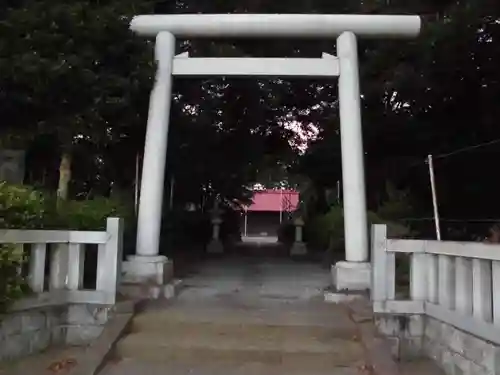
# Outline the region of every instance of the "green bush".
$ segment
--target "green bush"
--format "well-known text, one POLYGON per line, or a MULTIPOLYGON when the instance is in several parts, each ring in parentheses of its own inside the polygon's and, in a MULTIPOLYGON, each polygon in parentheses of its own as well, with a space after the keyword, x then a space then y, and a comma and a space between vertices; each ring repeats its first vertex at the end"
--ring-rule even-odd
POLYGON ((118 217, 123 218, 128 225, 134 222, 134 215, 132 207, 116 199, 101 197, 97 197, 90 200, 74 201, 73 200, 60 202, 58 210, 54 213, 54 217, 49 219, 51 227, 62 229, 81 230, 106 230, 106 221, 108 217, 118 217))
POLYGON ((202 248, 208 242, 211 237, 212 231, 212 227, 209 214, 196 211, 173 210, 164 214, 162 223, 160 252, 164 255, 173 256, 178 251, 185 251, 186 248, 202 248))
MULTIPOLYGON (((305 230, 308 243, 313 249, 326 250, 331 253, 333 259, 341 258, 344 251, 344 219, 342 206, 333 206, 328 213, 313 218, 307 221, 305 230)), ((389 237, 402 238, 409 236, 411 232, 409 228, 394 221, 383 218, 377 213, 368 210, 367 216, 368 220, 368 232, 373 224, 387 224, 388 228, 388 233, 389 237)))
POLYGON ((43 228, 47 221, 48 211, 48 203, 43 194, 29 187, 23 186, 12 185, 2 182, 0 185, 0 228, 43 228))
POLYGON ((28 293, 29 289, 25 280, 22 276, 20 271, 27 260, 21 247, 10 244, 2 244, 0 247, 0 312, 2 312, 13 302, 28 293))

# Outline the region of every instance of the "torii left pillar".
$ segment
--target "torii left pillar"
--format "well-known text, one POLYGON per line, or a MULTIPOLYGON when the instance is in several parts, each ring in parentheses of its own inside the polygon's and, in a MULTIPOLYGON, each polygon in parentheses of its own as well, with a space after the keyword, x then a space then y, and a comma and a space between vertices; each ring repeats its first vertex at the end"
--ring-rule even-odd
POLYGON ((171 294, 170 288, 164 289, 163 286, 168 286, 173 276, 173 263, 166 257, 159 254, 164 181, 165 175, 169 123, 173 77, 172 72, 175 53, 175 38, 172 33, 164 31, 157 34, 155 50, 155 57, 157 64, 156 80, 151 95, 146 135, 141 184, 137 234, 136 254, 128 257, 128 261, 123 264, 123 280, 124 284, 150 285, 150 297, 158 297, 167 293, 171 294))

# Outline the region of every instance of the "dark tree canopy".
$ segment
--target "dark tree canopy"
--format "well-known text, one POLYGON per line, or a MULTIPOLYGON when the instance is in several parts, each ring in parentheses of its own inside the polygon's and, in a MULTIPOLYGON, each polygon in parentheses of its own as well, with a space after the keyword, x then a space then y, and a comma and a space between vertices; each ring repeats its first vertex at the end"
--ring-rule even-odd
MULTIPOLYGON (((3 1, 0 7, 0 141, 3 147, 23 147, 29 149, 32 180, 53 189, 57 183, 58 160, 63 152, 72 154, 71 194, 108 194, 111 189, 124 188, 131 195, 136 173, 136 157, 142 155, 148 104, 154 70, 151 42, 130 34, 127 26, 132 14, 144 13, 419 13, 425 18, 423 33, 417 40, 360 40, 363 123, 368 201, 371 208, 383 199, 387 182, 411 191, 417 218, 433 215, 425 156, 434 153, 440 207, 443 217, 457 219, 498 218, 500 181, 494 163, 500 150, 500 143, 468 148, 499 139, 500 53, 500 2, 492 0, 390 0, 353 1, 189 0, 166 1, 162 0, 72 0, 24 1, 3 1)), ((246 187, 255 182, 277 165, 307 180, 321 197, 326 190, 335 189, 341 177, 340 141, 336 82, 304 80, 254 80, 214 78, 210 79, 179 79, 175 81, 168 150, 167 184, 175 180, 175 203, 202 202, 209 195, 220 194, 228 198, 240 198, 247 194, 246 187), (285 125, 291 122, 306 129, 311 124, 318 129, 318 135, 304 154, 295 149, 297 134, 285 125)), ((189 51, 192 56, 320 57, 322 52, 335 53, 335 42, 331 40, 245 40, 190 40, 178 42, 178 52, 189 51)))

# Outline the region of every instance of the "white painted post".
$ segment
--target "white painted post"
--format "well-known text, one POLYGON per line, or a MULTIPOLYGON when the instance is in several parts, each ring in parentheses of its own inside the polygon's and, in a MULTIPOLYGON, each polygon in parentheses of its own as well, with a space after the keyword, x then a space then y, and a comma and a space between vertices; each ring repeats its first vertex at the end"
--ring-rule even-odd
POLYGON ((164 182, 171 100, 173 59, 175 54, 175 37, 170 32, 159 32, 156 39, 155 57, 157 61, 157 68, 156 81, 151 95, 142 172, 142 178, 141 182, 136 254, 140 256, 157 256, 159 252, 159 247, 161 224, 164 182))
POLYGON ((455 260, 455 275, 456 285, 455 292, 456 310, 463 315, 472 316, 473 308, 473 291, 472 268, 472 263, 470 259, 463 257, 457 257, 455 260))
POLYGON ((67 288, 70 290, 78 290, 83 287, 84 265, 85 249, 83 244, 73 244, 73 243, 69 245, 68 260, 68 275, 67 288))
POLYGON ((69 247, 68 244, 58 244, 54 246, 51 252, 50 271, 50 275, 49 290, 54 290, 67 288, 66 287, 68 280, 69 251, 69 247))
POLYGON ((493 306, 493 321, 496 326, 500 326, 500 261, 492 261, 492 284, 493 306))
POLYGON ((124 224, 123 219, 117 218, 108 218, 107 223, 106 232, 108 236, 108 240, 106 244, 99 246, 98 251, 97 277, 96 284, 96 290, 102 291, 108 293, 112 296, 116 294, 117 289, 120 282, 123 251, 123 236, 124 224))
POLYGON ((387 254, 386 250, 387 244, 387 225, 372 225, 371 231, 372 251, 372 284, 371 297, 372 301, 385 301, 387 298, 387 254))
POLYGON ((454 295, 455 297, 454 288, 454 276, 453 261, 452 257, 445 255, 438 255, 438 294, 439 304, 446 309, 453 310, 455 306, 454 295))
POLYGON ((473 316, 486 322, 492 322, 493 318, 492 311, 493 306, 492 283, 492 268, 491 261, 480 259, 472 259, 473 269, 472 268, 473 281, 473 316))
POLYGON ((427 254, 428 270, 428 290, 427 301, 436 305, 439 301, 438 286, 438 256, 433 254, 427 254))
POLYGON ((35 293, 40 293, 44 291, 45 266, 46 258, 46 244, 33 244, 31 249, 29 271, 29 277, 28 281, 30 289, 35 293))
POLYGON ((414 253, 411 255, 410 278, 410 295, 412 300, 424 301, 427 299, 428 287, 427 288, 428 276, 427 278, 428 271, 427 264, 428 266, 427 257, 429 255, 422 253, 414 253))
POLYGON ((361 111, 357 43, 355 34, 351 32, 344 32, 337 38, 337 53, 340 65, 339 88, 339 99, 341 138, 342 166, 344 200, 345 245, 346 261, 351 262, 366 262, 368 258, 367 222, 364 169, 364 156, 362 138, 361 111))

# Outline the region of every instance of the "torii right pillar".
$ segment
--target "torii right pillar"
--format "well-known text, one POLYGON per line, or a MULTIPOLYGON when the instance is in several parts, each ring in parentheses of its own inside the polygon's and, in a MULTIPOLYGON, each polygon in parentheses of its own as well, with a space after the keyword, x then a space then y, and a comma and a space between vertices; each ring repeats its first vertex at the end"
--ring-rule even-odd
POLYGON ((332 266, 332 278, 337 290, 353 291, 370 289, 371 277, 371 268, 368 255, 368 236, 364 164, 364 155, 362 137, 361 102, 357 46, 357 40, 355 34, 351 32, 344 32, 337 38, 337 56, 340 64, 339 89, 339 100, 341 139, 343 195, 345 238, 345 261, 339 262, 332 266))

